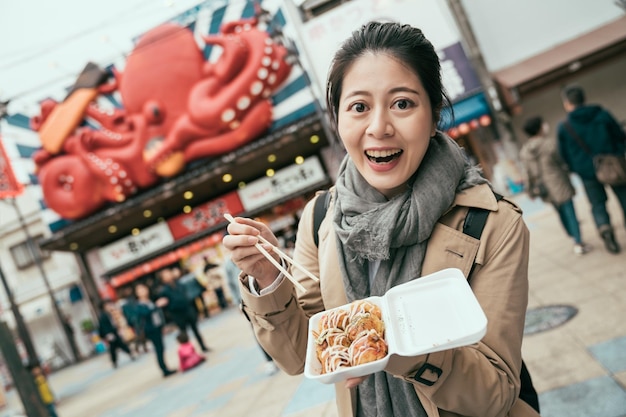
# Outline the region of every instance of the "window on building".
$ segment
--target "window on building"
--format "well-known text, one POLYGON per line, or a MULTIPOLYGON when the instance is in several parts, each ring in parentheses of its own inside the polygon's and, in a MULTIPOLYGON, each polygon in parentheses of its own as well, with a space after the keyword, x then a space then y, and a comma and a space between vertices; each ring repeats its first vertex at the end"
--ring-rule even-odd
POLYGON ((42 235, 37 235, 29 242, 28 240, 11 247, 10 246, 10 251, 17 269, 24 269, 36 264, 35 256, 39 256, 40 259, 46 259, 50 257, 50 251, 41 250, 39 246, 36 242, 44 236, 42 235))

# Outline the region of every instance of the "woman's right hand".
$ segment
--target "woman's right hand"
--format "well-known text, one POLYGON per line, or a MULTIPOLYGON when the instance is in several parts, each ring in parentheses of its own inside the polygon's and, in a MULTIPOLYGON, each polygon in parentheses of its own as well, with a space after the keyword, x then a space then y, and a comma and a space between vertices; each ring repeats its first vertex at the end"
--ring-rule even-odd
MULTIPOLYGON (((230 223, 227 229, 229 234, 223 238, 223 244, 227 249, 231 251, 231 258, 238 268, 247 274, 253 276, 259 288, 262 289, 272 284, 278 276, 280 272, 254 245, 261 242, 257 236, 262 236, 268 241, 274 245, 278 244, 277 238, 265 224, 248 218, 236 217, 234 223, 230 223)), ((263 247, 267 251, 280 263, 280 256, 272 252, 272 247, 261 243, 263 247)))

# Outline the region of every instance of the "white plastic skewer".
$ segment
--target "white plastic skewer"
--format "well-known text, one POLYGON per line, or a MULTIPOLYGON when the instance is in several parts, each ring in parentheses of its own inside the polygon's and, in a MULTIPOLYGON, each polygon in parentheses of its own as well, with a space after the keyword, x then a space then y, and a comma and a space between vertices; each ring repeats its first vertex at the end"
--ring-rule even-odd
MULTIPOLYGON (((255 246, 270 262, 290 280, 297 288, 303 292, 306 292, 306 288, 295 279, 283 266, 272 257, 270 253, 269 253, 258 243, 256 243, 255 246)), ((229 222, 234 223, 235 221, 233 217, 229 214, 225 212, 224 216, 229 222)), ((273 245, 271 246, 276 249, 273 245)))

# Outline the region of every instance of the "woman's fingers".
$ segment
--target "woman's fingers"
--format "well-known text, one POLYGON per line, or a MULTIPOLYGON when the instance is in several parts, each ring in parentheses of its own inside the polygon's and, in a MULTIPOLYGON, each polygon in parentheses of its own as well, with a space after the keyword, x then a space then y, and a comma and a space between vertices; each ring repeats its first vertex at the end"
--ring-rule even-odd
POLYGON ((227 229, 230 235, 246 235, 257 236, 261 235, 275 246, 278 242, 275 236, 266 224, 255 220, 243 217, 236 217, 234 222, 229 224, 227 229))
POLYGON ((355 387, 364 381, 369 377, 369 375, 367 376, 351 378, 350 378, 346 380, 345 386, 348 390, 355 387))
POLYGON ((251 235, 246 234, 240 235, 234 234, 225 235, 222 241, 225 247, 230 250, 234 250, 239 248, 254 247, 255 244, 259 242, 258 237, 251 235))
MULTIPOLYGON (((269 242, 277 242, 276 238, 268 227, 263 223, 248 218, 238 217, 228 225, 228 234, 223 239, 223 244, 230 252, 231 258, 238 268, 248 274, 254 276, 261 288, 272 283, 278 275, 279 271, 259 250, 255 245, 260 243, 259 236, 262 234, 269 242)), ((262 246, 267 252, 272 253, 272 247, 263 243, 262 246)), ((278 262, 279 260, 278 255, 273 255, 278 262)))

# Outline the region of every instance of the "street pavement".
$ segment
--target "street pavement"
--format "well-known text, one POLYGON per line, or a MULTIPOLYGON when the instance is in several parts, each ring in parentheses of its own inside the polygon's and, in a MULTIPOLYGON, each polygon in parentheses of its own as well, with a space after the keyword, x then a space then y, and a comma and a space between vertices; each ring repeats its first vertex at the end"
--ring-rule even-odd
MULTIPOLYGON (((611 195, 609 205, 618 239, 624 249, 620 255, 608 254, 595 230, 586 200, 580 192, 575 201, 585 240, 594 247, 590 253, 579 257, 573 253, 573 245, 563 231, 552 207, 529 199, 523 194, 513 197, 524 210, 524 216, 531 232, 529 309, 523 355, 540 396, 543 417, 626 417, 626 231, 619 207, 611 195)), ((280 371, 272 375, 265 374, 265 360, 255 341, 249 324, 236 308, 231 308, 201 322, 201 332, 212 348, 207 361, 196 369, 162 379, 152 352, 141 355, 134 363, 122 353, 118 369, 112 370, 107 355, 101 355, 52 374, 49 381, 59 400, 58 415, 64 417, 336 417, 333 387, 309 380, 301 376, 289 376, 280 371)), ((171 367, 177 364, 174 333, 166 336, 167 360, 171 367)), ((13 407, 0 412, 1 417, 17 415, 18 400, 14 392, 8 394, 13 407)))

